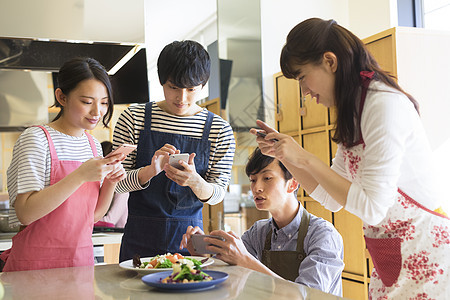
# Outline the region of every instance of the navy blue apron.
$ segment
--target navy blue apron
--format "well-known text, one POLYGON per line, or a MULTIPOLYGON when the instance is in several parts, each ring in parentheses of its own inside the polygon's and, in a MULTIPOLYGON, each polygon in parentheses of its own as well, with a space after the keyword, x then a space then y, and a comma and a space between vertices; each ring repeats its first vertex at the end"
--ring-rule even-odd
MULTIPOLYGON (((202 212, 203 205, 189 187, 182 187, 168 178, 163 170, 162 172, 150 180, 150 184, 147 189, 131 192, 128 202, 128 218, 124 230, 120 252, 120 262, 131 259, 136 253, 143 257, 149 257, 169 252, 174 253, 178 252, 184 255, 189 255, 188 251, 180 251, 179 247, 182 237, 188 226, 198 226, 203 229, 202 212)), ((144 129, 140 132, 137 150, 136 168, 144 167, 151 164, 151 160, 155 152, 166 144, 171 144, 184 153, 197 153, 194 159, 196 171, 204 178, 208 167, 211 142, 208 140, 214 114, 209 111, 201 139, 191 137, 183 135, 155 131, 151 131, 152 103, 148 102, 145 108, 145 122, 144 129)))

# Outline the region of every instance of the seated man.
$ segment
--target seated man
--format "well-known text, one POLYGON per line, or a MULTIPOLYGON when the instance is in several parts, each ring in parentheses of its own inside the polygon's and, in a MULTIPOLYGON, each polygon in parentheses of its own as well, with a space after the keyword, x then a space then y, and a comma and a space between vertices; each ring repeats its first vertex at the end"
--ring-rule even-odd
MULTIPOLYGON (((296 194, 298 183, 281 162, 271 157, 263 155, 258 147, 250 157, 246 167, 246 172, 249 177, 254 200, 257 209, 271 212, 272 218, 258 221, 239 238, 234 232, 226 232, 219 230, 213 231, 209 234, 224 237, 224 241, 212 238, 205 238, 206 242, 212 245, 205 247, 217 253, 216 257, 228 263, 242 266, 277 277, 281 277, 314 288, 337 295, 342 295, 342 287, 341 274, 344 267, 343 258, 343 243, 342 238, 332 224, 307 212, 297 200, 296 194)), ((200 228, 189 226, 180 244, 180 249, 187 248, 192 255, 200 255, 193 250, 190 238, 192 234, 203 234, 200 228)))

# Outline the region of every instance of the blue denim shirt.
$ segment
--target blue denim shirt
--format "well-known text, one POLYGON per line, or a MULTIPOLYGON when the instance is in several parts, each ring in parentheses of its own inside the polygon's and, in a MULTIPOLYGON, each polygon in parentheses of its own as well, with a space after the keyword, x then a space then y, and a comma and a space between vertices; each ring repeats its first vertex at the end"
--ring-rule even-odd
MULTIPOLYGON (((304 250, 307 256, 300 265, 299 270, 299 275, 295 280, 295 282, 330 293, 335 295, 342 296, 342 284, 341 275, 344 267, 343 256, 343 241, 341 236, 330 222, 311 214, 309 227, 304 242, 304 250)), ((248 252, 261 261, 265 240, 268 232, 272 229, 271 247, 271 251, 295 251, 297 246, 297 236, 302 214, 304 208, 300 205, 298 212, 294 219, 286 226, 277 230, 272 218, 257 221, 253 226, 242 235, 242 240, 248 252)))

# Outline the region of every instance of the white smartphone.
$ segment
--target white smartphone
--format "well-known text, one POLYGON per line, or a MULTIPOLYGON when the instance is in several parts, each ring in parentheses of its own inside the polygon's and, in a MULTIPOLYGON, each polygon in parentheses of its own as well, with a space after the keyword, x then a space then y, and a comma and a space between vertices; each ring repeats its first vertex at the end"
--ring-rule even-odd
POLYGON ((122 144, 122 145, 118 147, 118 148, 111 152, 106 156, 104 157, 106 158, 116 154, 121 153, 125 155, 125 157, 132 152, 137 148, 137 145, 127 144, 122 144))
POLYGON ((224 238, 220 236, 212 235, 195 234, 191 236, 191 239, 194 250, 197 254, 214 254, 218 253, 207 249, 206 250, 206 246, 211 245, 204 240, 205 237, 214 238, 224 241, 224 238))
POLYGON ((182 170, 183 170, 183 166, 178 162, 181 160, 187 163, 188 163, 189 155, 189 153, 183 153, 179 154, 173 154, 169 156, 169 163, 170 165, 182 170))

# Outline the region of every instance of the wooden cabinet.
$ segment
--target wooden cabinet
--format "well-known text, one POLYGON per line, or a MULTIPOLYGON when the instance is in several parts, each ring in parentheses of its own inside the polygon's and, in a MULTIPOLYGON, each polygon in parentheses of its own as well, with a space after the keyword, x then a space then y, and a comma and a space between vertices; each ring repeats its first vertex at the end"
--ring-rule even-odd
POLYGON ((279 131, 293 136, 297 136, 299 128, 300 121, 299 117, 300 93, 299 84, 292 84, 292 80, 290 80, 282 76, 275 76, 274 84, 275 86, 275 100, 276 114, 275 118, 277 122, 277 126, 279 131))

